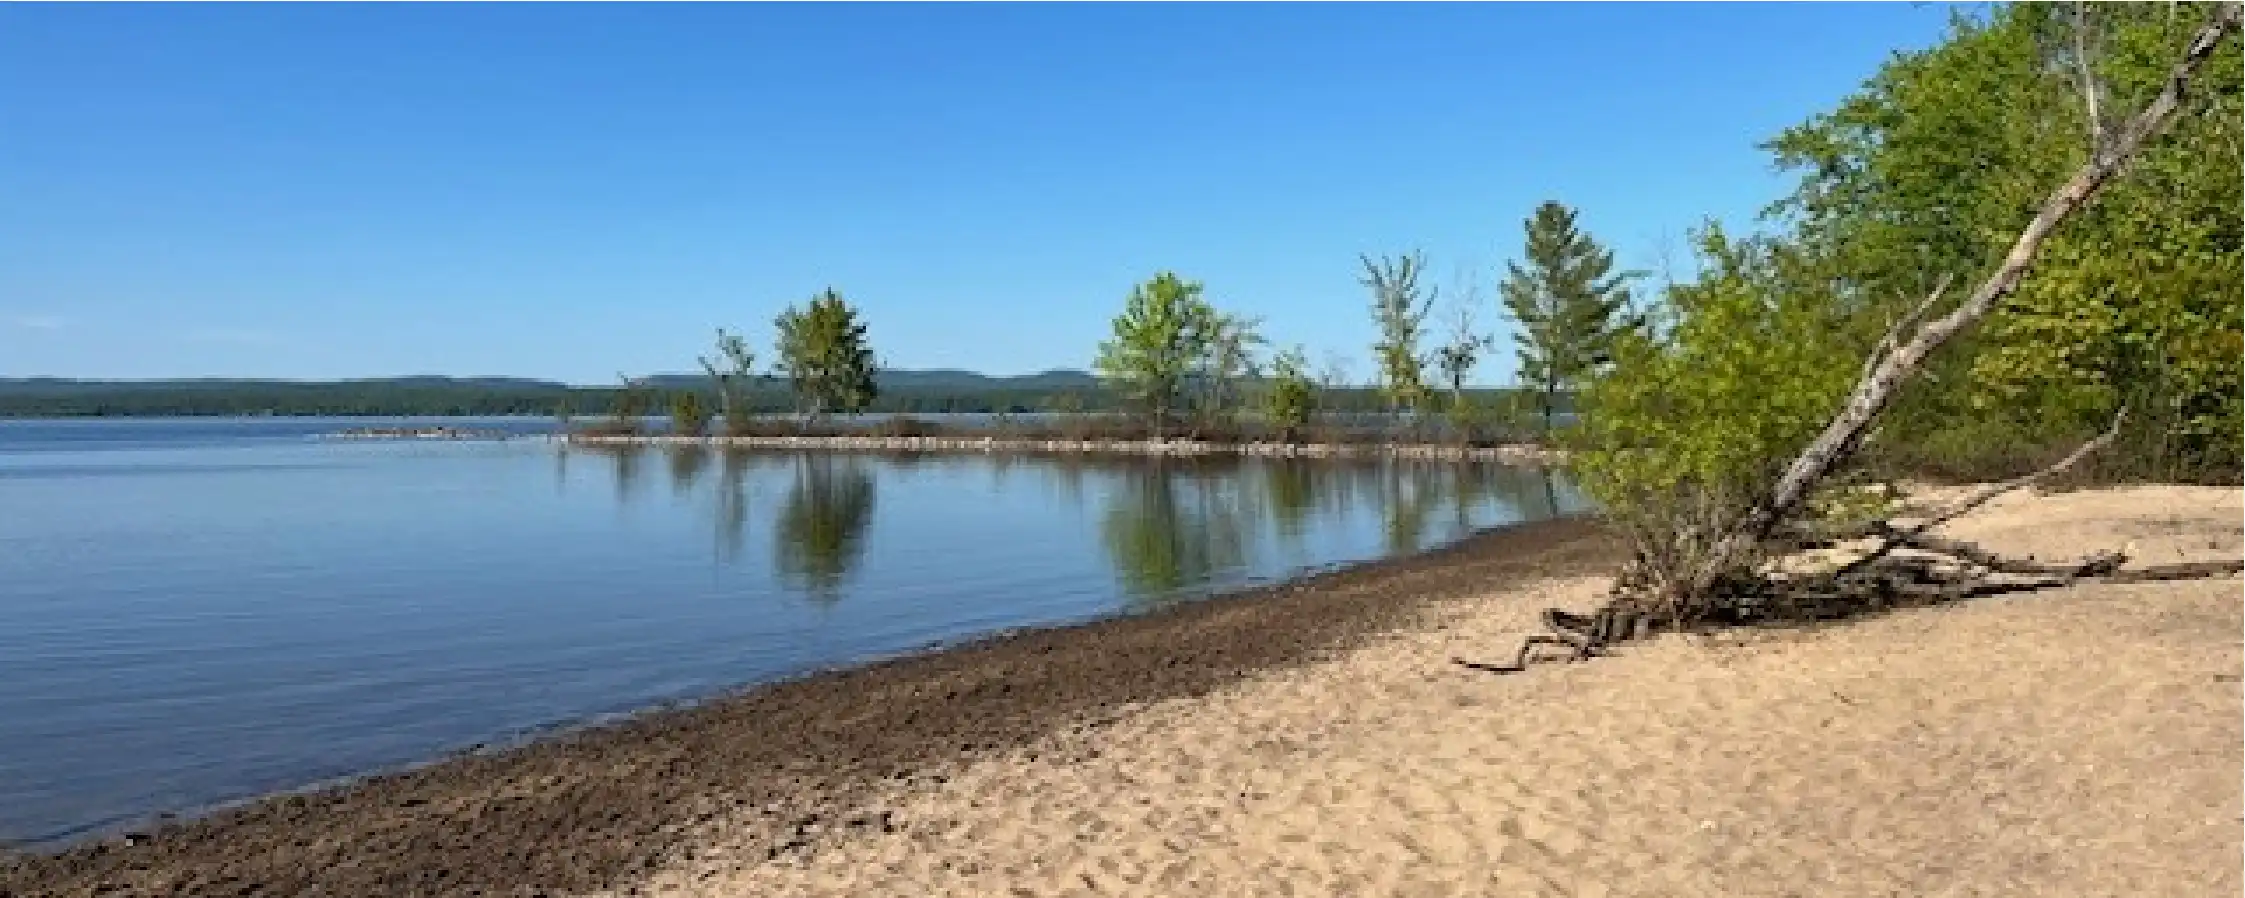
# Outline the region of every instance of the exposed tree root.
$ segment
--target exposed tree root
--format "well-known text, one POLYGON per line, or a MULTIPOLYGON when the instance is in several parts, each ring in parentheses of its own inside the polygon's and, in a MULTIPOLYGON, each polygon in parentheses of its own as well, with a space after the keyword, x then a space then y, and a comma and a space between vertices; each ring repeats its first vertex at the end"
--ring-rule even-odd
POLYGON ((1527 636, 1509 666, 1454 658, 1461 666, 1493 673, 1516 673, 1545 658, 1536 651, 1544 646, 1561 649, 1560 659, 1571 661, 1590 659, 1619 644, 1686 627, 1783 625, 1839 620, 1898 608, 1927 606, 1986 596, 2057 588, 2084 582, 2133 583, 2211 578, 2245 572, 2245 560, 2189 562, 2122 570, 2125 555, 2105 551, 2077 561, 2054 563, 2000 556, 1970 542, 1914 534, 1902 544, 1925 555, 1886 555, 1870 565, 1802 576, 1765 578, 1755 584, 1736 584, 1688 620, 1653 606, 1642 593, 1618 586, 1605 605, 1585 615, 1551 607, 1541 615, 1548 632, 1527 636))

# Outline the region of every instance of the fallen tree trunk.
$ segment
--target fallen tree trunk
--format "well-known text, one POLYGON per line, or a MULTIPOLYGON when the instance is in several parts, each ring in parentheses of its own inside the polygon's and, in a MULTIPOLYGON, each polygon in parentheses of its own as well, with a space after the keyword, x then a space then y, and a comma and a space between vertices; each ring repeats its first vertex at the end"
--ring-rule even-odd
POLYGON ((2171 124, 2200 68, 2240 26, 2241 4, 2223 1, 2192 37, 2159 93, 2114 133, 2103 133, 2086 164, 2052 192, 2016 238, 2002 262, 1951 312, 1920 325, 1946 292, 1947 278, 1889 331, 1867 360, 1855 386, 1838 411, 1760 496, 1733 518, 1671 534, 1661 546, 1641 546, 1604 607, 1586 616, 1552 609, 1543 618, 1551 633, 1529 636, 1510 667, 1458 661, 1484 670, 1519 670, 1542 645, 1564 648, 1573 659, 1587 658, 1606 646, 1655 631, 1712 623, 1749 623, 1778 619, 1825 619, 1907 603, 1949 601, 1992 593, 2045 588, 2094 579, 2135 582, 2227 574, 2245 566, 2227 561, 2173 565, 2123 572, 2124 555, 2110 551, 2065 564, 2002 557, 1970 543, 1931 535, 1930 531, 2006 493, 2026 487, 2110 444, 2127 412, 2121 410, 2110 429, 2043 471, 1988 487, 1908 528, 1877 520, 1853 535, 1817 534, 1802 520, 1805 507, 1825 481, 1854 458, 1872 424, 1934 352, 1977 323, 2018 287, 2044 241, 2144 150, 2148 143, 2171 124), (1799 578, 1775 577, 1761 568, 1773 545, 1827 544, 1855 536, 1876 536, 1881 545, 1836 571, 1799 578), (1892 557, 1901 547, 1955 563, 1954 570, 1922 559, 1892 557))
POLYGON ((2239 3, 2220 3, 2210 18, 2193 37, 2158 95, 2094 152, 2090 160, 2050 195, 2016 239, 2000 265, 1953 311, 1918 328, 1894 349, 1876 353, 1877 363, 1861 378, 1842 408, 1815 439, 1795 457, 1765 496, 1716 542, 1701 570, 1680 583, 1691 593, 1701 592, 1755 555, 1761 543, 1797 513, 1822 480, 1853 456, 1874 419, 1889 405, 1898 389, 1936 350, 1986 316, 2001 299, 2015 291, 2044 241, 2144 149, 2148 141, 2168 128, 2200 67, 2240 25, 2239 3))

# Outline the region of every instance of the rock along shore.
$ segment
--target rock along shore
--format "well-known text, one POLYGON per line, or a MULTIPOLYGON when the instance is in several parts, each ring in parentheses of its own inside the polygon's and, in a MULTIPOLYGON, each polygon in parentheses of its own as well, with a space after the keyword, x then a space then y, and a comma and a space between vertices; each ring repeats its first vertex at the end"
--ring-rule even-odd
POLYGON ((454 427, 440 425, 420 427, 357 427, 321 434, 321 438, 343 440, 390 440, 413 439, 479 440, 507 440, 513 435, 503 430, 454 427))
POLYGON ((572 434, 559 438, 574 446, 644 446, 754 449, 902 452, 979 452, 1204 456, 1233 455, 1286 458, 1347 458, 1380 457, 1466 461, 1488 461, 1519 464, 1554 464, 1564 462, 1564 452, 1527 443, 1487 446, 1369 443, 1223 443, 1181 440, 1089 440, 908 436, 717 436, 572 434))

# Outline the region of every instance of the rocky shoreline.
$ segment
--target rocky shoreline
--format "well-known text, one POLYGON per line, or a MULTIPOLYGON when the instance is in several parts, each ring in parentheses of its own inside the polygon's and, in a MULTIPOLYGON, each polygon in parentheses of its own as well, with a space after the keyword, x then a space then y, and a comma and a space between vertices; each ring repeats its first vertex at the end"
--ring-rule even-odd
POLYGON ((515 435, 503 430, 470 428, 437 425, 414 427, 361 427, 332 432, 322 436, 329 439, 388 440, 405 439, 482 440, 506 440, 515 435))
POLYGON ((933 436, 714 436, 571 434, 559 438, 571 445, 623 447, 634 446, 889 452, 959 452, 1065 454, 1112 454, 1174 457, 1237 456, 1288 458, 1352 458, 1383 457, 1461 461, 1487 461, 1520 464, 1556 464, 1565 461, 1564 451, 1528 444, 1482 446, 1388 443, 1225 443, 1183 440, 1087 440, 933 436))

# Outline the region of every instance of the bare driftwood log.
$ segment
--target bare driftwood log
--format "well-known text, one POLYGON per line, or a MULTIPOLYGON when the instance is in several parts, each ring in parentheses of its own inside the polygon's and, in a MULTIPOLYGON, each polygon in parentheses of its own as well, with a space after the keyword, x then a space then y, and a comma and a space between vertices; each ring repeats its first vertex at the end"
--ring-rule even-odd
MULTIPOLYGON (((1981 490, 1907 528, 1879 520, 1855 534, 1819 534, 1803 527, 1803 509, 1821 484, 1853 458, 1874 421, 1935 351, 1988 315, 1999 301, 2016 290, 2043 242, 2170 125, 2197 73, 2214 51, 2240 27, 2241 4, 2223 1, 2191 39, 2158 95, 2115 131, 2103 126, 2097 105, 2101 90, 2085 79, 2085 98, 2091 105, 2093 144, 2091 158, 2045 200, 1994 272, 1950 313, 1920 325, 1947 290, 1947 278, 1892 327, 1869 357, 1851 395, 1818 435, 1790 462, 1768 491, 1733 522, 1701 532, 1675 534, 1678 544, 1703 547, 1683 569, 1647 575, 1645 549, 1619 580, 1604 607, 1586 615, 1548 609, 1543 620, 1550 633, 1529 636, 1509 667, 1455 659, 1477 669, 1506 672, 1524 669, 1540 646, 1563 648, 1573 660, 1591 657, 1603 648, 1659 630, 1710 623, 1832 619, 1868 610, 2067 585, 2086 579, 2132 582, 2224 575, 2245 568, 2245 562, 2208 562, 2121 571, 2126 556, 2111 551, 2063 564, 2005 557, 1972 544, 1928 533, 1999 496, 2046 478, 2111 443, 2126 415, 2123 408, 2109 429, 2046 469, 1981 490), (1827 545, 1857 536, 1876 536, 1881 544, 1866 555, 1832 572, 1789 579, 1760 572, 1759 560, 1775 546, 1827 545), (1902 547, 1933 557, 1895 557, 1902 547)), ((2077 9, 2077 27, 2087 25, 2077 9)))

